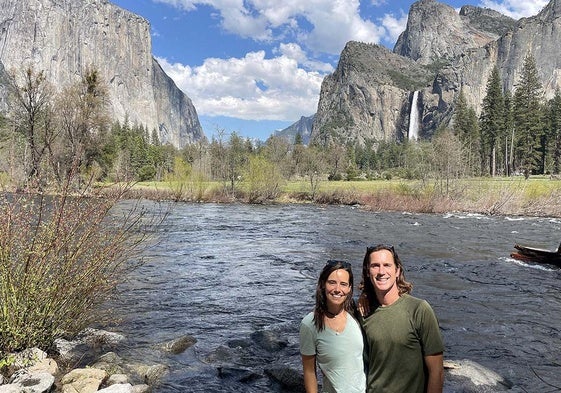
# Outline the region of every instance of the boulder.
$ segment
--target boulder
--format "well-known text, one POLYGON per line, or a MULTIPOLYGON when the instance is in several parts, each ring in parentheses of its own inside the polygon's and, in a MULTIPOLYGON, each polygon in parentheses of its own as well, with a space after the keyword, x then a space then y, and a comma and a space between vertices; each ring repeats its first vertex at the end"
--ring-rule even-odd
POLYGON ((446 361, 444 365, 445 369, 445 385, 444 392, 447 393, 461 392, 466 393, 487 393, 509 391, 512 387, 512 383, 493 371, 471 360, 464 359, 460 360, 446 361))
POLYGON ((97 391, 104 380, 106 379, 107 375, 106 371, 93 368, 79 368, 71 371, 62 377, 61 381, 63 393, 88 393, 97 391))

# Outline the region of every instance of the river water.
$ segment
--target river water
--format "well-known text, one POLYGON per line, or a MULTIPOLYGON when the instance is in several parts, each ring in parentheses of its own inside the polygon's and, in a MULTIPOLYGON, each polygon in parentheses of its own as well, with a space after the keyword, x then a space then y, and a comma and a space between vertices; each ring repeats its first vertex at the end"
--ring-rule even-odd
POLYGON ((314 305, 313 295, 318 275, 326 260, 337 258, 351 262, 358 284, 363 254, 368 244, 392 243, 404 262, 407 279, 414 284, 413 295, 427 299, 437 313, 445 342, 445 360, 469 359, 491 369, 510 381, 515 392, 559 392, 561 384, 561 270, 555 267, 524 264, 508 257, 515 242, 552 249, 556 248, 561 238, 561 220, 545 218, 493 217, 455 213, 440 215, 367 212, 355 207, 305 205, 169 204, 169 215, 155 234, 158 242, 143 253, 147 261, 120 289, 121 297, 112 307, 124 318, 118 328, 132 341, 123 355, 132 361, 167 364, 171 372, 155 392, 279 392, 279 387, 263 370, 276 365, 285 365, 299 371, 298 328, 300 320, 314 305), (190 334, 198 340, 195 345, 179 355, 164 354, 154 350, 154 345, 190 334), (265 331, 276 332, 286 345, 276 352, 264 350, 255 344, 255 337, 265 331))

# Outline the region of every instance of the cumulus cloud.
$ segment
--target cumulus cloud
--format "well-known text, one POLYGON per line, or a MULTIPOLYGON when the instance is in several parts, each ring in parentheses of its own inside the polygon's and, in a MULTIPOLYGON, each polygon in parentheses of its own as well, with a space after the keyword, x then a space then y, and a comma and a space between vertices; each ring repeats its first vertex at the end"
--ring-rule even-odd
POLYGON ((289 120, 316 112, 321 83, 325 75, 333 71, 333 64, 326 62, 329 56, 337 57, 347 42, 351 40, 377 43, 384 37, 396 35, 394 31, 399 23, 398 19, 387 19, 384 26, 362 18, 359 12, 360 0, 174 0, 153 0, 188 11, 195 11, 201 4, 215 9, 222 29, 229 33, 273 46, 272 54, 275 58, 267 58, 265 51, 257 51, 247 54, 242 58, 219 59, 207 58, 201 66, 193 67, 177 63, 173 64, 162 58, 158 60, 166 72, 193 101, 199 113, 211 116, 230 116, 245 119, 289 120))
POLYGON ((541 11, 549 2, 549 0, 535 0, 531 1, 525 0, 505 0, 503 1, 481 0, 481 6, 491 8, 515 19, 519 19, 523 17, 527 17, 535 15, 541 11))
POLYGON ((192 67, 177 63, 173 64, 162 58, 157 59, 164 70, 176 83, 180 89, 188 93, 199 113, 211 116, 225 116, 251 120, 279 120, 296 119, 304 114, 315 113, 323 75, 316 71, 306 71, 298 66, 298 61, 284 54, 272 59, 266 59, 264 51, 250 52, 245 57, 225 59, 209 58, 200 66, 192 67))
POLYGON ((196 10, 198 5, 205 5, 213 7, 219 14, 222 28, 226 31, 244 38, 248 38, 258 41, 277 41, 290 39, 305 47, 309 51, 317 53, 339 54, 346 43, 351 40, 378 43, 386 34, 385 28, 361 17, 359 12, 360 0, 282 0, 154 0, 162 3, 166 3, 188 11, 196 10))
MULTIPOLYGON (((333 64, 327 63, 329 56, 335 60, 347 42, 351 40, 375 43, 383 42, 393 44, 406 27, 407 15, 403 10, 398 14, 389 14, 381 12, 372 20, 360 16, 360 0, 153 0, 190 12, 202 6, 213 8, 223 31, 273 48, 270 53, 256 50, 240 58, 207 58, 202 65, 194 67, 170 62, 162 58, 158 59, 164 70, 193 101, 199 114, 211 116, 225 116, 255 120, 292 120, 315 112, 322 80, 325 75, 333 71, 333 64)), ((517 19, 524 16, 535 15, 547 4, 548 0, 480 0, 479 5, 491 8, 517 19)), ((370 0, 370 6, 383 6, 393 3, 388 0, 370 0)))
POLYGON ((394 15, 388 14, 384 15, 382 19, 382 24, 387 31, 388 32, 387 37, 387 41, 394 43, 396 42, 400 34, 405 30, 408 18, 408 15, 403 12, 402 11, 398 19, 394 15))

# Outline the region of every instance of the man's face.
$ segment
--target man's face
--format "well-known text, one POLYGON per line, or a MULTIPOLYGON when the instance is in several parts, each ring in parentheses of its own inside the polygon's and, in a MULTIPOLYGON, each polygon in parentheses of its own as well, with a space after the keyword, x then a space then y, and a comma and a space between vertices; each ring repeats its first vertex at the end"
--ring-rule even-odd
POLYGON ((386 293, 394 290, 398 292, 398 288, 396 282, 400 272, 395 263, 392 252, 385 249, 381 249, 370 254, 369 275, 372 283, 377 292, 386 293))

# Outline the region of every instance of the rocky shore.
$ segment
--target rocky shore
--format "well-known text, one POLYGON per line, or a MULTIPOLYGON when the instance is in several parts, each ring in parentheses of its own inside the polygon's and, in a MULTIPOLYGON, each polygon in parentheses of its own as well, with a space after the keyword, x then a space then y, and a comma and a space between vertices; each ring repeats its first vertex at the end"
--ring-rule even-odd
MULTIPOLYGON (((74 340, 56 339, 54 352, 58 355, 51 357, 39 348, 31 348, 9 356, 7 360, 7 376, 0 376, 0 393, 46 393, 50 392, 79 393, 99 392, 110 393, 149 393, 170 372, 165 364, 131 364, 125 362, 112 350, 127 338, 119 334, 95 329, 87 329, 74 340), (78 365, 75 369, 72 365, 78 365)), ((185 350, 197 342, 192 336, 185 336, 171 342, 162 344, 157 350, 177 353, 185 350)))
MULTIPOLYGON (((111 350, 118 347, 126 338, 119 334, 100 330, 88 329, 73 341, 58 339, 55 344, 56 359, 39 349, 32 348, 16 354, 10 355, 7 376, 0 376, 0 393, 90 393, 94 392, 113 393, 145 393, 156 392, 170 371, 166 364, 153 364, 127 363, 111 350)), ((511 383, 493 371, 471 360, 445 360, 445 393, 468 392, 513 392, 511 383)), ((295 393, 304 393, 302 371, 292 366, 277 363, 265 367, 265 374, 279 385, 279 389, 295 393)), ((254 344, 269 352, 280 351, 286 344, 281 337, 272 332, 264 331, 253 337, 254 344)), ((155 346, 154 350, 172 354, 179 354, 196 344, 196 338, 188 335, 155 346)), ((234 378, 240 380, 251 380, 251 370, 240 370, 223 362, 217 362, 217 371, 225 378, 234 378)), ((232 351, 243 351, 243 347, 236 347, 232 351)))

